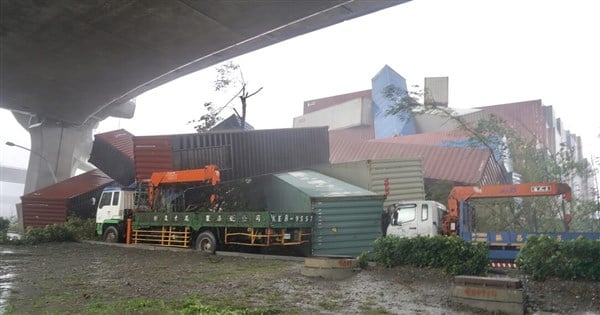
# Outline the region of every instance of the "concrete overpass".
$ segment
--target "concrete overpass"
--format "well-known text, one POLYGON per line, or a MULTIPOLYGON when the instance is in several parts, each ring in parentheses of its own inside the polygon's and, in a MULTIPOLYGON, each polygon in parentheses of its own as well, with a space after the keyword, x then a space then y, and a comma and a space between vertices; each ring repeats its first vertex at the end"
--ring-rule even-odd
POLYGON ((9 183, 24 184, 26 179, 26 171, 27 170, 8 166, 1 166, 0 164, 0 172, 1 178, 0 176, 1 181, 7 182, 9 183))
MULTIPOLYGON (((94 0, 90 1, 68 0, 41 1, 27 0, 2 0, 0 4, 0 107, 11 109, 21 124, 30 131, 32 151, 39 153, 49 160, 59 181, 70 177, 78 167, 83 167, 90 150, 93 129, 99 121, 109 116, 132 117, 136 106, 130 100, 142 93, 174 79, 257 49, 328 26, 402 3, 409 0, 331 0, 315 1, 267 0, 253 1, 179 0, 163 1, 141 0, 94 0)), ((52 184, 52 178, 46 162, 32 153, 29 163, 25 193, 52 184)))

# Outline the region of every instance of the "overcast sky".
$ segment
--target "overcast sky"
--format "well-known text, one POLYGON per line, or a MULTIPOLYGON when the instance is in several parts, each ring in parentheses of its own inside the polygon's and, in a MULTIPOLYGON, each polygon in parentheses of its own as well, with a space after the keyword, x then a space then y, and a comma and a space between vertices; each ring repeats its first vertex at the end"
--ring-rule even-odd
MULTIPOLYGON (((409 85, 422 84, 425 76, 449 76, 450 107, 465 108, 539 99, 546 105, 553 105, 557 116, 562 118, 566 128, 582 137, 585 156, 600 156, 600 139, 599 106, 600 48, 598 42, 600 3, 596 1, 520 0, 453 0, 416 0, 289 40, 233 59, 242 67, 250 91, 263 86, 262 92, 249 99, 247 121, 258 129, 291 127, 293 118, 302 114, 303 101, 371 88, 371 79, 386 63, 407 79, 409 85)), ((213 83, 216 73, 212 67, 161 86, 138 97, 136 114, 133 120, 109 119, 100 124, 97 133, 124 127, 135 135, 183 133, 195 132, 188 121, 202 115, 202 104, 207 101, 222 103, 228 96, 214 93, 213 83)), ((7 110, 0 110, 0 123, 14 132, 1 134, 1 142, 10 141, 29 146, 27 133, 15 124, 7 110)), ((2 145, 0 164, 27 167, 27 153, 2 145)))

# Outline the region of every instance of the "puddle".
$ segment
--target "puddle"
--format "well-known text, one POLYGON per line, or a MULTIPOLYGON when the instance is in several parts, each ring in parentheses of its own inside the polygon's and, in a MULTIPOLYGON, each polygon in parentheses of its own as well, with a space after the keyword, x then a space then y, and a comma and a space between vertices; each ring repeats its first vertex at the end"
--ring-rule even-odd
POLYGON ((7 274, 0 275, 0 314, 3 314, 6 310, 6 308, 8 304, 8 298, 10 297, 10 293, 13 287, 13 284, 11 280, 15 277, 15 274, 9 273, 7 274))
POLYGON ((14 286, 14 282, 17 275, 14 271, 16 266, 20 263, 22 263, 22 260, 14 256, 22 254, 28 251, 17 250, 10 248, 0 247, 0 314, 4 314, 7 310, 8 305, 8 301, 13 290, 14 286))

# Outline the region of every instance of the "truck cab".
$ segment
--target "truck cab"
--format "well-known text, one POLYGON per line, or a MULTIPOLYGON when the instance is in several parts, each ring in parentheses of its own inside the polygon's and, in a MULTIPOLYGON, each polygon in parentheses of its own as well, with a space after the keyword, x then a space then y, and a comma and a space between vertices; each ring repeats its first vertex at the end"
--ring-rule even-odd
POLYGON ((415 200, 413 201, 405 201, 394 204, 388 207, 387 215, 389 215, 389 224, 387 228, 387 235, 395 235, 401 237, 430 236, 438 235, 442 233, 442 221, 447 212, 446 206, 436 201, 415 200))
POLYGON ((108 235, 107 230, 113 233, 113 229, 109 229, 112 225, 116 231, 122 230, 118 227, 123 224, 126 216, 134 206, 134 191, 125 189, 120 187, 106 187, 103 191, 99 200, 96 213, 96 226, 98 235, 102 235, 105 240, 107 236, 114 237, 118 239, 121 235, 108 235))

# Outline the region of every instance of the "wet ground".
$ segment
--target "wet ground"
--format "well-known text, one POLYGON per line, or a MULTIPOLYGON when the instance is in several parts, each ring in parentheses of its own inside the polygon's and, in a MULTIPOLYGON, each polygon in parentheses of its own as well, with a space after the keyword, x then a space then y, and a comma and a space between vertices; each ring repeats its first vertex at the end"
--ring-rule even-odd
MULTIPOLYGON (((308 314, 473 314, 484 313, 449 303, 452 278, 435 269, 401 268, 387 269, 374 267, 358 272, 348 279, 335 281, 301 276, 302 262, 223 256, 203 256, 192 250, 184 249, 174 251, 119 247, 90 243, 55 243, 35 246, 0 246, 0 313, 17 314, 41 314, 55 312, 62 314, 82 314, 98 303, 113 303, 135 298, 159 299, 166 301, 179 300, 186 297, 199 297, 208 303, 244 305, 249 308, 269 306, 285 313, 308 314)), ((530 310, 567 314, 600 314, 600 282, 585 282, 552 281, 545 283, 526 282, 531 303, 530 310)))

